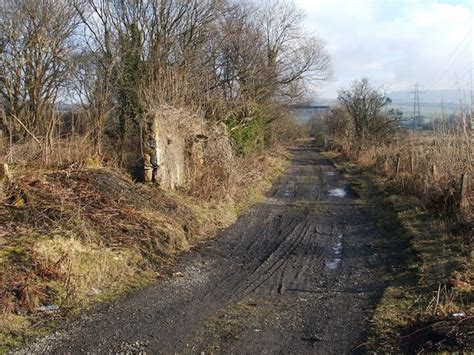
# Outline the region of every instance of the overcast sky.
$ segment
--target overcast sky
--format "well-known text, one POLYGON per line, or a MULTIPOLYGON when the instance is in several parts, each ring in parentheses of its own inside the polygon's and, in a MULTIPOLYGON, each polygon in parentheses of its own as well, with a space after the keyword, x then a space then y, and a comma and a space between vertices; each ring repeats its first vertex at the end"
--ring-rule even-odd
POLYGON ((408 90, 416 81, 423 85, 425 90, 458 88, 470 86, 473 61, 473 38, 474 0, 330 0, 296 0, 297 5, 304 9, 307 15, 306 27, 327 42, 327 48, 331 54, 334 71, 334 80, 319 90, 318 96, 326 98, 334 98, 341 87, 348 87, 352 81, 365 76, 371 78, 374 84, 383 86, 389 91, 408 90))

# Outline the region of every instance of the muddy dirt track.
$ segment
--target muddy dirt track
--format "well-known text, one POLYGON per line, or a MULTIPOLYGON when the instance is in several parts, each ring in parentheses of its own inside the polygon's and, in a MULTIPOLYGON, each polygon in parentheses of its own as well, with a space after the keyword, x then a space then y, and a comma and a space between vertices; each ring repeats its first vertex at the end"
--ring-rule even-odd
POLYGON ((30 349, 35 352, 96 352, 199 353, 325 353, 338 354, 350 352, 364 342, 365 334, 373 310, 385 287, 380 274, 390 266, 390 249, 384 241, 387 230, 382 230, 369 212, 375 207, 357 197, 332 164, 314 149, 293 149, 294 158, 290 166, 265 200, 250 211, 216 239, 183 256, 175 271, 183 274, 127 295, 118 300, 84 316, 55 335, 44 339, 30 349))

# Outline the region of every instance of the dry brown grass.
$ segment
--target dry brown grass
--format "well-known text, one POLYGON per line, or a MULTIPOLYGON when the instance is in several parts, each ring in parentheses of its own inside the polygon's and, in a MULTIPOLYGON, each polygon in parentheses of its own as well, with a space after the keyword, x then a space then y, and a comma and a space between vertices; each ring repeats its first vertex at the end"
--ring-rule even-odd
POLYGON ((230 198, 235 194, 235 190, 239 176, 239 158, 235 156, 232 150, 225 125, 210 125, 206 127, 207 140, 202 145, 200 157, 193 157, 189 163, 191 171, 189 175, 188 190, 191 195, 202 200, 212 200, 230 198))
MULTIPOLYGON (((164 163, 173 164, 177 153, 184 163, 182 170, 186 177, 185 183, 176 191, 165 191, 152 184, 136 184, 126 172, 116 167, 123 157, 102 147, 102 155, 97 155, 97 147, 88 135, 74 135, 55 139, 46 160, 45 149, 31 139, 0 145, 0 162, 10 162, 11 177, 3 182, 0 206, 0 348, 15 346, 17 342, 30 334, 34 335, 49 322, 77 311, 99 300, 106 300, 133 287, 152 281, 158 270, 161 275, 165 274, 180 252, 188 250, 199 242, 231 224, 250 205, 258 201, 271 186, 271 182, 284 168, 285 154, 283 148, 275 147, 272 152, 237 158, 233 153, 225 125, 205 122, 201 115, 170 107, 150 105, 150 115, 159 119, 160 137, 169 150, 168 138, 179 143, 164 163), (58 305, 60 310, 52 312, 41 311, 41 306, 58 305)), ((127 154, 137 161, 137 136, 129 141, 133 148, 126 147, 127 154)))
MULTIPOLYGON (((464 133, 433 132, 429 133, 404 134, 394 138, 391 143, 369 146, 356 153, 348 148, 352 145, 347 141, 336 142, 343 154, 363 170, 371 172, 380 192, 376 198, 383 199, 379 213, 394 214, 403 228, 399 233, 394 231, 397 240, 407 240, 414 255, 407 254, 402 272, 385 276, 390 282, 379 303, 372 320, 374 332, 367 343, 373 351, 406 352, 459 350, 472 345, 473 315, 473 284, 474 270, 472 266, 474 231, 473 148, 472 136, 464 133), (462 205, 461 200, 461 177, 464 173, 469 176, 469 187, 462 205)), ((347 163, 349 172, 354 165, 347 163)))
POLYGON ((6 162, 10 163, 14 162, 17 167, 42 168, 64 166, 73 164, 78 165, 98 165, 102 159, 96 153, 96 149, 90 136, 75 135, 71 135, 67 137, 55 139, 52 146, 52 150, 46 158, 45 153, 45 148, 37 144, 34 140, 27 138, 10 145, 8 138, 0 139, 0 162, 6 162))
POLYGON ((133 287, 153 280, 158 269, 161 275, 172 265, 178 252, 184 251, 232 223, 243 209, 260 198, 284 166, 282 151, 277 150, 270 155, 262 155, 233 160, 226 160, 227 166, 222 167, 216 157, 217 166, 206 179, 203 191, 214 191, 212 198, 198 194, 190 194, 186 189, 173 192, 165 192, 153 186, 134 183, 123 171, 106 168, 87 168, 80 164, 67 164, 63 169, 36 169, 20 164, 13 166, 11 180, 4 184, 6 198, 0 206, 0 348, 15 345, 28 334, 35 334, 49 322, 80 309, 97 300, 105 300, 133 287), (39 312, 40 306, 59 305, 59 312, 39 312), (230 171, 235 176, 230 180, 226 174, 230 171))
POLYGON ((407 134, 398 137, 391 143, 367 147, 355 155, 348 153, 359 165, 370 169, 377 174, 387 178, 401 191, 411 195, 415 195, 424 201, 431 208, 441 214, 453 212, 466 216, 471 220, 474 216, 474 177, 473 152, 474 142, 472 137, 461 134, 452 134, 432 133, 430 134, 407 134), (466 173, 469 178, 468 190, 465 199, 465 206, 460 210, 461 176, 466 173))
POLYGON ((8 326, 3 327, 0 333, 0 344, 7 344, 27 330, 35 329, 39 319, 41 325, 50 320, 52 315, 37 311, 39 307, 54 304, 59 305, 61 315, 80 308, 94 301, 111 297, 132 287, 153 279, 153 268, 171 262, 175 253, 189 248, 198 223, 188 207, 179 205, 172 199, 149 187, 137 185, 117 172, 101 169, 77 169, 70 168, 53 172, 31 171, 20 174, 17 170, 6 190, 7 202, 1 206, 0 249, 0 293, 2 318, 8 326))
POLYGON ((405 193, 390 174, 382 177, 371 173, 367 179, 367 170, 352 162, 344 155, 327 153, 330 157, 334 158, 338 167, 345 172, 346 179, 363 196, 370 196, 371 200, 377 207, 369 211, 382 226, 387 222, 387 233, 380 237, 389 239, 395 252, 399 247, 403 254, 394 253, 396 268, 387 270, 383 277, 387 285, 371 320, 372 328, 367 343, 363 344, 369 352, 407 353, 455 351, 472 348, 472 339, 474 307, 473 290, 474 272, 470 253, 473 235, 467 219, 468 214, 461 216, 453 216, 439 215, 426 206, 426 196, 405 193), (453 314, 466 314, 456 318, 453 314))

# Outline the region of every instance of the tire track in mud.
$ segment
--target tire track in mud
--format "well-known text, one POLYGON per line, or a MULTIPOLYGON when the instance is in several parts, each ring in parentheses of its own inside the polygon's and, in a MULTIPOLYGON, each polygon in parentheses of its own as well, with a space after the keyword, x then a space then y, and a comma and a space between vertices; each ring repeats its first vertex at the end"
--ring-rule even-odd
POLYGON ((243 295, 247 295, 252 292, 254 292, 258 289, 277 272, 282 272, 282 269, 287 261, 289 256, 292 252, 306 237, 308 230, 312 227, 304 224, 298 224, 288 236, 278 247, 274 252, 269 255, 267 259, 261 264, 249 275, 244 279, 249 284, 243 288, 242 293, 243 295))
POLYGON ((350 193, 343 179, 330 162, 313 149, 294 149, 292 163, 264 201, 255 207, 217 238, 183 257, 176 270, 182 273, 183 277, 168 280, 127 295, 67 326, 53 338, 46 338, 29 349, 34 352, 93 352, 210 353, 347 353, 363 341, 367 322, 384 287, 378 276, 389 260, 383 253, 375 255, 373 246, 380 238, 377 222, 370 219, 364 209, 374 208, 369 204, 357 202, 355 195, 350 193))

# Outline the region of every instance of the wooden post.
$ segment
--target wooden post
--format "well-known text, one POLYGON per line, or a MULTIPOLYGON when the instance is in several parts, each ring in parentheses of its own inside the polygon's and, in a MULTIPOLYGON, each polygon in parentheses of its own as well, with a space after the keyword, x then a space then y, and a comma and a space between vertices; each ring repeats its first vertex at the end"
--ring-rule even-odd
POLYGON ((469 202, 467 196, 468 192, 468 174, 466 173, 461 175, 461 182, 460 201, 460 208, 463 209, 470 207, 468 206, 469 202))
MULTIPOLYGON (((0 122, 7 122, 5 113, 3 105, 3 99, 0 99, 0 122)), ((2 129, 0 129, 0 139, 2 139, 4 134, 7 132, 2 129)))
POLYGON ((327 150, 329 147, 329 140, 328 138, 324 138, 324 144, 323 142, 324 146, 324 150, 325 149, 327 150))
POLYGON ((436 164, 433 164, 432 167, 432 175, 434 180, 438 179, 437 178, 437 169, 436 164))
POLYGON ((395 170, 396 175, 398 175, 400 171, 400 168, 401 158, 400 154, 397 155, 396 168, 396 172, 395 170))
POLYGON ((9 171, 8 164, 4 163, 0 163, 0 203, 4 201, 6 197, 5 198, 4 186, 5 184, 9 184, 11 180, 11 175, 9 171))

